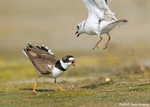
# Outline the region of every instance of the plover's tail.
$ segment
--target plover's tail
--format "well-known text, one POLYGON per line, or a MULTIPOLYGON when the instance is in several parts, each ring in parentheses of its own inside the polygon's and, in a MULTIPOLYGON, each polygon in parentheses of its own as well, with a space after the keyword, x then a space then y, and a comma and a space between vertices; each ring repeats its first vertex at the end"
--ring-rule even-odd
POLYGON ((50 49, 46 46, 42 45, 40 46, 36 46, 36 48, 37 48, 48 53, 52 55, 54 55, 54 53, 50 50, 52 49, 50 49))
POLYGON ((29 55, 32 55, 32 56, 38 54, 38 55, 43 54, 48 54, 46 55, 50 54, 48 55, 53 55, 55 54, 51 51, 52 50, 47 47, 48 46, 45 47, 44 45, 38 46, 34 46, 30 44, 28 44, 24 50, 23 49, 23 54, 24 52, 25 56, 29 58, 29 55), (31 54, 29 54, 29 53, 30 53, 31 54))
POLYGON ((117 21, 121 22, 125 23, 129 21, 125 19, 124 19, 122 19, 117 21))
POLYGON ((28 57, 27 52, 26 54, 26 49, 25 49, 22 51, 25 56, 28 57))
POLYGON ((118 26, 123 25, 129 21, 125 19, 120 19, 122 20, 118 20, 116 21, 118 26))
POLYGON ((128 22, 128 20, 124 19, 120 19, 122 20, 116 20, 108 25, 109 26, 110 25, 115 27, 117 25, 121 25, 128 22))

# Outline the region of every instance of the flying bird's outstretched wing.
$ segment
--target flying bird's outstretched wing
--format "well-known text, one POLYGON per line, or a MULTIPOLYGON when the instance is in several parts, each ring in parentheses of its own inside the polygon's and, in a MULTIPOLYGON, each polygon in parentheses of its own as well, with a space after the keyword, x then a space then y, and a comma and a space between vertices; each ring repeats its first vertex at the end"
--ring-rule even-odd
POLYGON ((101 19, 103 18, 103 14, 101 10, 99 8, 95 1, 96 0, 83 0, 84 3, 88 10, 88 18, 89 18, 94 15, 94 18, 96 15, 96 18, 101 19))
POLYGON ((107 4, 109 0, 83 0, 83 1, 87 8, 89 13, 88 12, 88 17, 91 17, 93 15, 97 16, 97 18, 102 19, 108 21, 115 20, 116 19, 114 15, 114 13, 112 13, 107 4))

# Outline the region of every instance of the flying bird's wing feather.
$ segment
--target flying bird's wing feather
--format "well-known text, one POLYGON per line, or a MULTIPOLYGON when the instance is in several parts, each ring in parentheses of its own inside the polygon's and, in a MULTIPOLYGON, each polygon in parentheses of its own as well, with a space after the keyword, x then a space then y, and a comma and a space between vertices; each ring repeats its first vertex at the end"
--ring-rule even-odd
POLYGON ((107 21, 116 19, 114 15, 114 13, 112 13, 107 4, 109 0, 83 0, 83 1, 87 8, 89 13, 88 17, 92 16, 94 14, 100 19, 107 20, 107 21))
POLYGON ((83 0, 84 3, 88 10, 88 17, 90 17, 94 15, 95 16, 97 17, 95 18, 102 19, 103 17, 103 13, 102 12, 99 8, 94 0, 83 0))
POLYGON ((108 5, 109 0, 93 0, 97 5, 101 11, 102 11, 104 15, 103 19, 109 21, 116 19, 114 13, 112 13, 108 5))
POLYGON ((108 4, 109 0, 105 0, 106 4, 108 4))

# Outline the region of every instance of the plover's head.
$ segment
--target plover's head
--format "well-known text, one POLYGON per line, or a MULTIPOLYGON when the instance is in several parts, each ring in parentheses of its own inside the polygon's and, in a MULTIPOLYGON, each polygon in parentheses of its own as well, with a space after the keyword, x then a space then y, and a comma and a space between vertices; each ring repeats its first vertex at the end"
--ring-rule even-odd
POLYGON ((76 34, 78 38, 80 35, 80 34, 84 33, 84 29, 85 21, 83 21, 77 25, 77 30, 75 34, 75 36, 76 34))
POLYGON ((73 65, 71 66, 75 66, 75 62, 76 64, 74 57, 71 55, 67 55, 63 57, 62 58, 60 61, 63 68, 66 69, 70 66, 73 65))

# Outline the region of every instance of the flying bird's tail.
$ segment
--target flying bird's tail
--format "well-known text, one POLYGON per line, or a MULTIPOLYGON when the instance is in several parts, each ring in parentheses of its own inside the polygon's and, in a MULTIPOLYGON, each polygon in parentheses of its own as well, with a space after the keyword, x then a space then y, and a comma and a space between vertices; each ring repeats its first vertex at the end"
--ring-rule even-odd
POLYGON ((129 22, 125 19, 121 19, 123 20, 116 20, 112 22, 108 23, 110 24, 105 24, 104 28, 102 30, 102 34, 105 33, 109 32, 111 30, 118 25, 125 24, 123 23, 129 22))
POLYGON ((125 19, 121 19, 123 20, 118 20, 119 22, 123 22, 124 23, 129 21, 125 19))
POLYGON ((115 21, 119 24, 117 25, 121 25, 124 24, 128 22, 128 20, 124 19, 119 20, 115 21))

